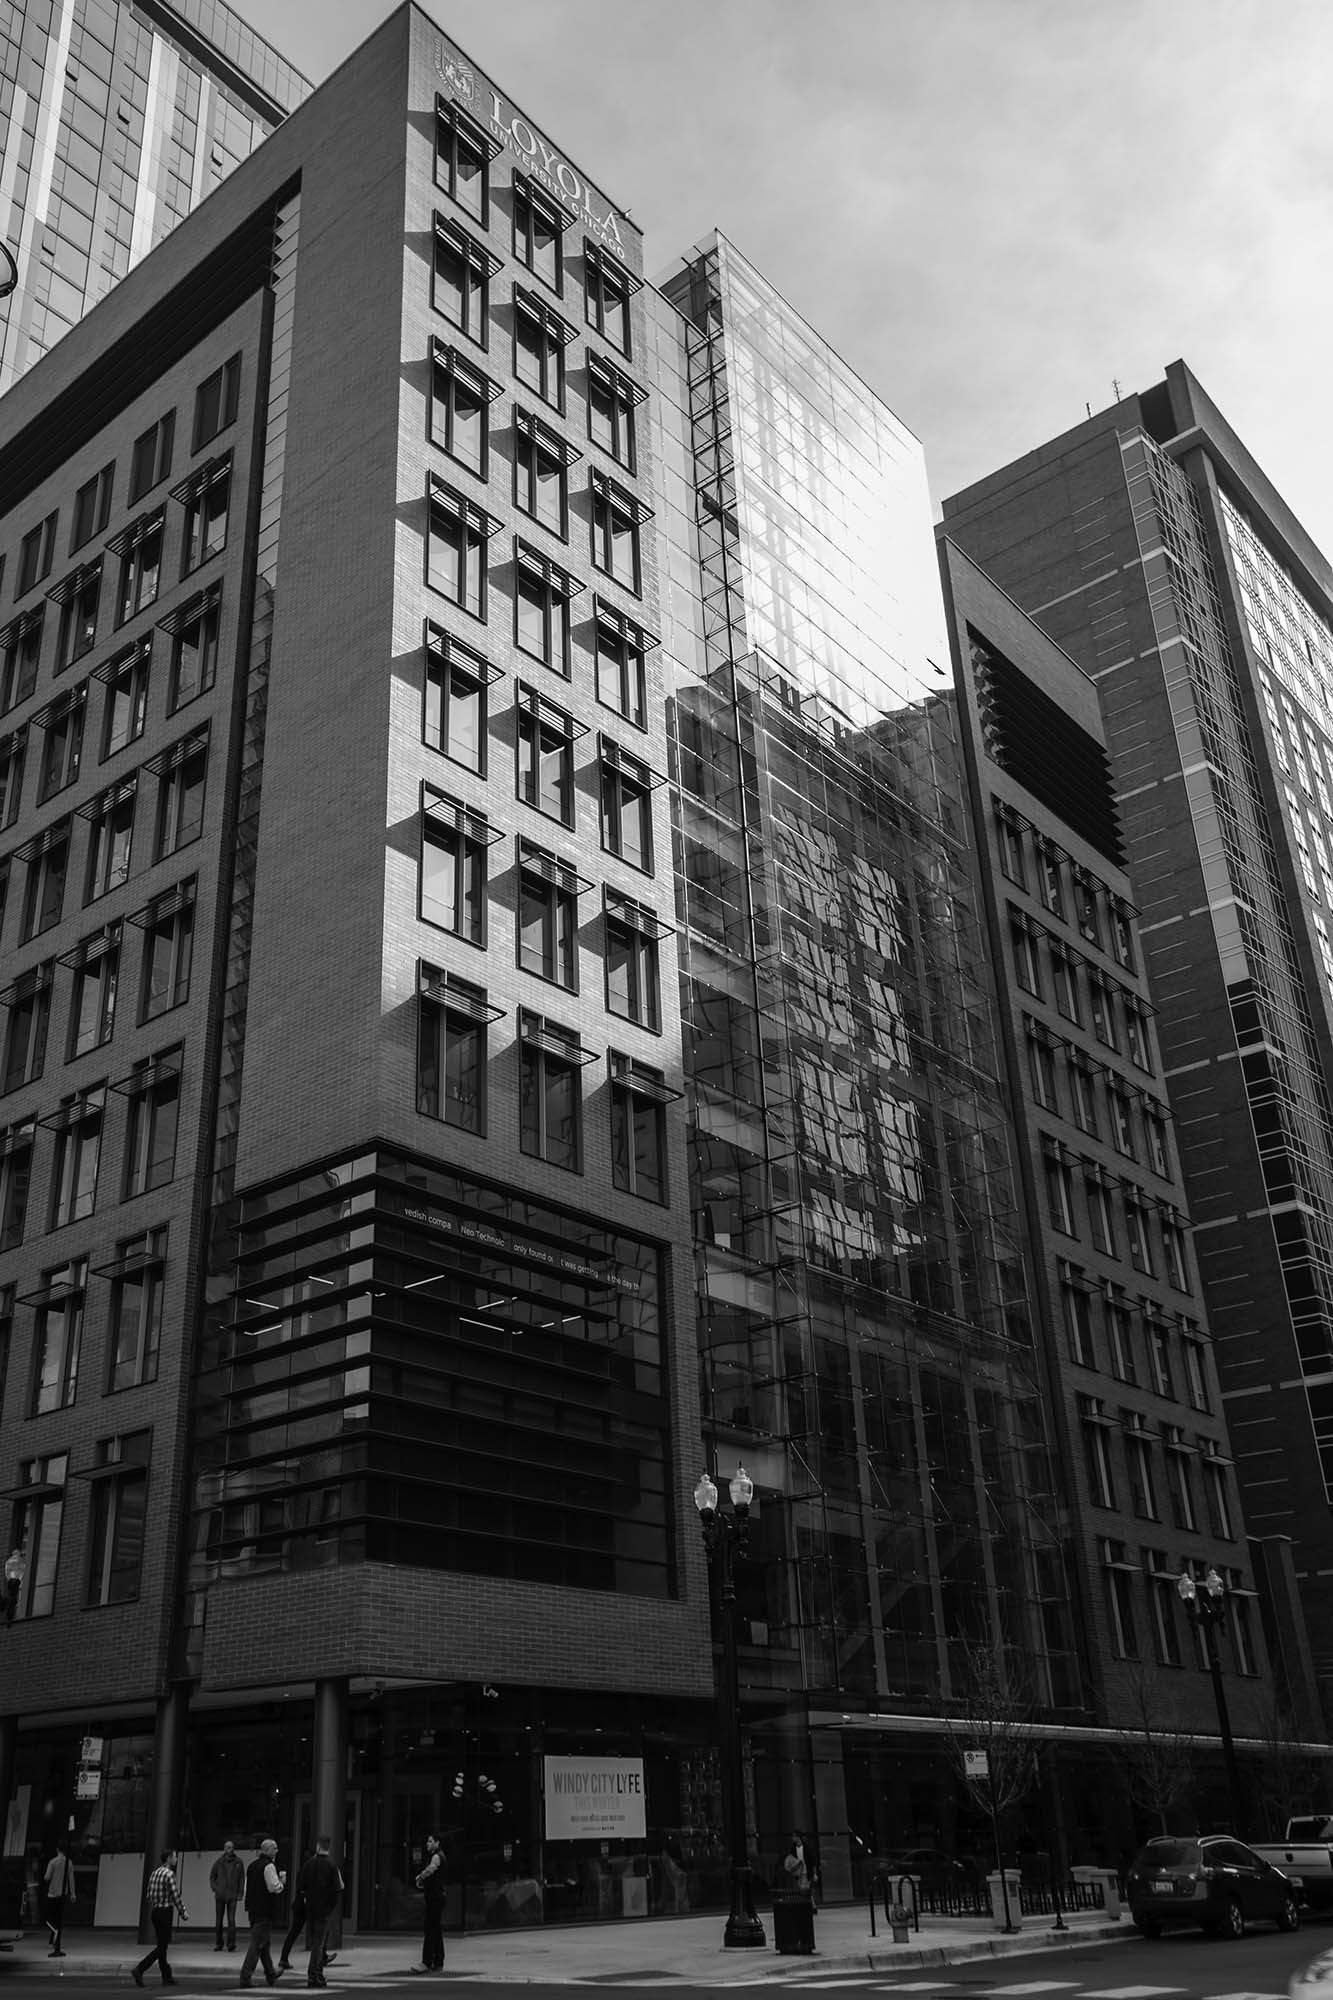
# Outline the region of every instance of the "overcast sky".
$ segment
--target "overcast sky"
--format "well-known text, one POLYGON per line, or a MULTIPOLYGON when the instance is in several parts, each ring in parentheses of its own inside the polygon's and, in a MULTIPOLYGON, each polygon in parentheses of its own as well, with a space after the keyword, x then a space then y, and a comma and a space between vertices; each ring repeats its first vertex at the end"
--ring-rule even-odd
MULTIPOLYGON (((645 229, 646 271, 654 276, 714 226, 725 232, 924 442, 936 501, 1114 400, 1159 379, 1167 361, 1184 357, 1322 548, 1333 557, 1333 488, 1323 472, 1333 405, 1333 294, 1330 85, 1333 11, 1327 0, 434 0, 426 9, 476 63, 645 229)), ((318 83, 391 11, 390 0, 232 0, 288 59, 318 83)))

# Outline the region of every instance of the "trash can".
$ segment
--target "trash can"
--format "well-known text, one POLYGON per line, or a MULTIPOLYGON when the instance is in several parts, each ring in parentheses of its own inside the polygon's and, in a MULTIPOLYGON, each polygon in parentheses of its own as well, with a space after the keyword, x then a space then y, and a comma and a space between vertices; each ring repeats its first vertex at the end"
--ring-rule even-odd
POLYGON ((814 1952, 813 1902, 809 1891, 775 1888, 772 1892, 772 1906, 774 1943, 777 1953, 807 1955, 814 1952))

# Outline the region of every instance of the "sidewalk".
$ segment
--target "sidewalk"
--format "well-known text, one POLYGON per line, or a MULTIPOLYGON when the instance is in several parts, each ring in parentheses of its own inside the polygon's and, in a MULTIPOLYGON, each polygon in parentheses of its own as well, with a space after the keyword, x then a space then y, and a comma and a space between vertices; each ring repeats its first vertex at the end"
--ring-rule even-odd
MULTIPOLYGON (((725 1913, 547 1929, 535 1927, 446 1936, 446 1977, 520 1983, 679 1981, 707 1985, 743 1985, 844 1971, 905 1971, 987 1957, 1136 1936, 1127 1916, 1109 1922, 1099 1913, 1071 1915, 1064 1933, 1053 1932, 1051 1917, 1026 1919, 1020 1933, 1006 1937, 981 1918, 927 1920, 906 1944, 894 1945, 880 1913, 872 1940, 868 1911, 863 1905, 821 1910, 816 1920, 816 1956, 779 1956, 773 1948, 771 1912, 760 1912, 768 1940, 766 1949, 728 1950, 722 1944, 725 1913)), ((125 1977, 145 1950, 128 1931, 67 1932, 65 1958, 48 1958, 45 1937, 32 1932, 0 1961, 0 1983, 7 1968, 58 1977, 91 1972, 125 1977)), ((371 1933, 349 1936, 327 1974, 331 1985, 406 1977, 420 1958, 420 1939, 402 1934, 371 1933)), ((172 1949, 172 1966, 181 1984, 205 1983, 219 1990, 234 1988, 243 1949, 220 1955, 196 1932, 184 1932, 172 1949)), ((304 1958, 294 1957, 291 1971, 279 1981, 283 1990, 305 1990, 304 1958)), ((146 1986, 157 1988, 156 1967, 147 1975, 146 1986)), ((252 1991, 266 1991, 259 1973, 252 1991)))

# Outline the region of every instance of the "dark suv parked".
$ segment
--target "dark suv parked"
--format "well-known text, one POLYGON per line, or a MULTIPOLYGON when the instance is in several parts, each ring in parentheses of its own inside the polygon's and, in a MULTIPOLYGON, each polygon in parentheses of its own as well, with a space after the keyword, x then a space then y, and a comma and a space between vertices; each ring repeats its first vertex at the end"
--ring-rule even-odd
POLYGON ((1239 1938, 1250 1920, 1271 1920, 1284 1932, 1299 1929, 1299 1882, 1273 1866, 1231 1836, 1161 1837, 1148 1842, 1135 1859, 1126 1882, 1132 1917, 1144 1937, 1157 1937, 1168 1924, 1196 1924, 1212 1934, 1239 1938))

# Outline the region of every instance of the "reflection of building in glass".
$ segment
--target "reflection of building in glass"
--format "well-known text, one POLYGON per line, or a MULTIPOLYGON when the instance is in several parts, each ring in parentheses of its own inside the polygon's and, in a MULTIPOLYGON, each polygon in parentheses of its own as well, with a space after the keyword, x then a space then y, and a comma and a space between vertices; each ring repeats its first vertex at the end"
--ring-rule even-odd
POLYGON ((0 234, 19 266, 19 289, 0 306, 0 392, 9 387, 232 170, 308 92, 309 85, 221 0, 9 0, 0 25, 0 234))
MULTIPOLYGON (((1143 908, 1143 938, 1204 1288, 1248 1525, 1263 1562, 1289 1538, 1327 1709, 1333 1695, 1333 1623, 1324 1582, 1333 1562, 1333 1112, 1333 975, 1330 787, 1333 783, 1333 574, 1187 368, 1176 362, 1159 382, 945 504, 946 528, 1095 679, 1102 703, 1129 861, 1143 908)), ((1269 1580, 1277 1645, 1282 1646, 1283 1573, 1278 1565, 1269 1580)))

